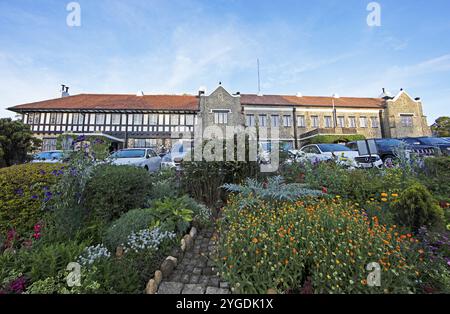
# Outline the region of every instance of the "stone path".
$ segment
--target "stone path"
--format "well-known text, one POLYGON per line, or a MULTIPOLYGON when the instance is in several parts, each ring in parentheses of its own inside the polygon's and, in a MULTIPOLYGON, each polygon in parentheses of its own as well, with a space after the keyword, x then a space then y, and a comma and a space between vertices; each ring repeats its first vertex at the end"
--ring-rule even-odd
POLYGON ((228 283, 221 281, 218 275, 218 271, 214 267, 213 258, 217 250, 217 241, 212 228, 200 232, 195 240, 193 248, 189 251, 185 252, 183 259, 168 278, 163 280, 159 286, 157 294, 230 294, 228 283))

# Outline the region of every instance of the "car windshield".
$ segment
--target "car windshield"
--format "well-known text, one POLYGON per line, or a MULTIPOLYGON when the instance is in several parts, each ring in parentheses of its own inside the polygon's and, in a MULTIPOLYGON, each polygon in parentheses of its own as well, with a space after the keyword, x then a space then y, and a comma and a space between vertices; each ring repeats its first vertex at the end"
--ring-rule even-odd
POLYGON ((52 158, 49 156, 51 156, 49 152, 44 152, 42 153, 37 154, 32 157, 36 160, 48 159, 52 158))
POLYGON ((168 162, 172 161, 172 158, 171 154, 165 154, 167 155, 163 156, 162 161, 164 162, 168 162))
POLYGON ((122 150, 115 153, 110 156, 113 158, 141 158, 145 157, 145 150, 141 149, 143 150, 138 149, 140 150, 122 150))
POLYGON ((405 143, 399 140, 395 139, 383 139, 385 140, 380 140, 376 141, 380 146, 387 147, 392 147, 401 146, 405 145, 405 143))
POLYGON ((427 145, 435 145, 444 144, 448 144, 448 142, 442 139, 438 138, 420 138, 419 140, 423 143, 427 145))
POLYGON ((337 144, 318 144, 319 147, 322 152, 328 152, 345 151, 351 151, 351 149, 343 145, 337 144))

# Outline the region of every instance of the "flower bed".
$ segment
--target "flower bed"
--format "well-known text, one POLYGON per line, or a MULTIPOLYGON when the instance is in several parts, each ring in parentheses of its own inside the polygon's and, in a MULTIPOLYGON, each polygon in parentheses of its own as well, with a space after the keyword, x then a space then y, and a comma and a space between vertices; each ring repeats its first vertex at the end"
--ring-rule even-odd
POLYGON ((379 224, 377 218, 369 219, 362 210, 351 204, 338 200, 310 199, 293 202, 279 202, 261 201, 243 208, 239 206, 243 201, 234 196, 224 211, 224 216, 221 222, 221 274, 237 291, 245 293, 266 293, 270 288, 280 292, 300 292, 312 289, 313 293, 406 293, 415 291, 415 282, 421 277, 417 266, 420 262, 420 254, 417 241, 411 234, 402 234, 395 226, 389 227, 379 224), (367 280, 369 273, 366 269, 367 265, 374 262, 379 263, 381 270, 382 287, 369 287, 367 280))

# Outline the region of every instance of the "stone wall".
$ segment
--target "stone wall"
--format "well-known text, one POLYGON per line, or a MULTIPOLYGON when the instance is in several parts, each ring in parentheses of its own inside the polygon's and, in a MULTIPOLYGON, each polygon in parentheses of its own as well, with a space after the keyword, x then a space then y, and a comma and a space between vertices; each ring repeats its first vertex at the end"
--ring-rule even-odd
POLYGON ((385 136, 393 138, 402 137, 410 137, 431 136, 431 130, 428 125, 426 117, 423 114, 422 102, 412 99, 407 93, 403 91, 392 100, 387 100, 386 108, 383 114, 383 118, 385 126, 385 136), (402 124, 401 115, 412 115, 412 126, 406 126, 402 124))

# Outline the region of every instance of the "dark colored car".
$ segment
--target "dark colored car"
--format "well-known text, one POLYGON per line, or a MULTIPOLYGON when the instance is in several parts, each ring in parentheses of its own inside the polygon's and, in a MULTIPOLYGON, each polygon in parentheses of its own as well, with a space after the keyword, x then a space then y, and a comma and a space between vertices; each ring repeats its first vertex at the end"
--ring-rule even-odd
MULTIPOLYGON (((421 157, 434 156, 435 154, 434 148, 432 146, 422 145, 410 145, 401 140, 395 139, 391 139, 388 138, 384 139, 374 139, 377 146, 378 154, 385 164, 391 164, 396 157, 396 150, 403 148, 421 157)), ((350 149, 354 150, 358 150, 357 146, 357 142, 351 142, 346 144, 350 149)))
POLYGON ((450 143, 446 141, 447 140, 441 138, 427 137, 410 137, 406 138, 402 138, 401 140, 408 144, 413 146, 422 145, 427 145, 439 150, 442 154, 446 156, 450 156, 450 143))

